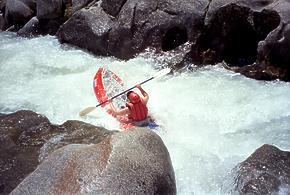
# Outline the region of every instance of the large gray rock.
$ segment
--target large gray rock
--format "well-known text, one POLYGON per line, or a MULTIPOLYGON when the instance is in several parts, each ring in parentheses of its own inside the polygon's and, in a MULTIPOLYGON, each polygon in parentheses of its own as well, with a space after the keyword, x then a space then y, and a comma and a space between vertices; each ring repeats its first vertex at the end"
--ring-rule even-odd
POLYGON ((33 17, 30 21, 25 24, 17 33, 19 35, 25 37, 32 37, 40 34, 39 25, 39 19, 38 21, 37 17, 33 17))
POLYGON ((94 1, 92 0, 71 0, 72 12, 73 13, 74 13, 79 10, 83 8, 92 2, 94 1))
POLYGON ((0 194, 7 194, 14 190, 11 194, 61 194, 100 193, 149 194, 176 194, 176 189, 174 175, 169 154, 160 137, 153 132, 147 129, 133 129, 123 132, 111 131, 79 121, 68 121, 61 125, 52 125, 47 118, 31 111, 19 111, 11 114, 0 114, 0 194))
POLYGON ((13 190, 27 175, 35 169, 38 164, 38 155, 39 147, 35 146, 36 144, 31 145, 27 144, 24 140, 23 132, 30 129, 32 132, 34 127, 43 126, 48 123, 48 119, 42 116, 32 112, 28 111, 20 111, 13 114, 0 116, 0 171, 0 183, 1 189, 0 193, 7 194, 13 190), (20 141, 20 136, 22 140, 20 141))
POLYGON ((225 61, 231 69, 252 78, 270 80, 275 79, 290 80, 289 67, 289 54, 290 49, 287 41, 287 31, 290 20, 290 2, 285 0, 280 0, 276 1, 272 0, 237 0, 232 0, 228 1, 222 0, 217 0, 210 3, 205 19, 205 23, 206 31, 203 32, 203 37, 200 41, 199 47, 193 47, 192 52, 199 50, 200 55, 195 55, 191 58, 193 62, 204 64, 214 64, 223 61, 225 61))
POLYGON ((112 18, 107 14, 99 7, 91 7, 87 9, 83 8, 72 16, 67 22, 62 25, 57 34, 57 35, 61 41, 71 43, 75 45, 93 52, 94 53, 100 55, 108 55, 108 34, 113 25, 112 18))
POLYGON ((192 59, 203 64, 203 60, 202 58, 205 51, 210 50, 214 53, 215 57, 211 63, 216 63, 224 61, 228 63, 231 66, 242 66, 251 64, 255 62, 257 57, 257 48, 259 41, 264 40, 268 34, 278 26, 280 22, 280 16, 276 11, 264 9, 266 6, 262 4, 257 5, 257 1, 226 1, 221 0, 217 1, 213 1, 210 5, 205 20, 205 29, 201 43, 202 50, 200 55, 201 59, 192 59))
MULTIPOLYGON (((290 81, 290 57, 289 52, 290 54, 290 23, 286 23, 282 22, 279 27, 270 33, 264 41, 260 42, 258 49, 258 63, 267 74, 269 78, 270 76, 274 79, 281 79, 286 81, 290 81), (273 67, 274 71, 266 71, 269 67, 273 67)), ((290 13, 290 8, 289 11, 290 13)))
POLYGON ((111 55, 123 59, 130 59, 148 47, 153 47, 160 51, 169 51, 174 49, 188 41, 194 42, 200 34, 202 27, 204 13, 200 11, 206 8, 208 1, 204 0, 195 1, 191 0, 181 1, 177 2, 169 0, 150 1, 146 0, 139 1, 135 0, 129 0, 127 1, 118 1, 118 4, 114 1, 103 1, 101 5, 102 9, 94 6, 85 11, 84 9, 78 12, 69 19, 59 30, 58 35, 61 41, 66 42, 88 49, 94 53, 100 55, 111 55), (97 27, 104 33, 101 37, 98 32, 94 32, 97 27), (78 40, 81 37, 82 43, 78 40), (106 26, 104 22, 108 23, 106 26))
POLYGON ((37 14, 36 14, 38 21, 39 19, 39 24, 41 31, 42 34, 46 34, 55 35, 60 26, 64 21, 65 13, 65 3, 61 0, 38 0, 36 1, 37 7, 37 14))
POLYGON ((22 26, 34 16, 35 12, 35 2, 32 0, 7 0, 5 10, 5 18, 7 22, 10 26, 13 25, 18 25, 22 26))
POLYGON ((63 1, 61 0, 37 0, 37 17, 40 21, 43 20, 48 20, 60 18, 63 16, 63 1))
POLYGON ((227 192, 232 194, 236 192, 243 194, 277 194, 279 191, 284 194, 290 194, 290 152, 282 151, 274 146, 265 144, 259 148, 248 158, 243 162, 238 165, 233 171, 233 173, 230 177, 234 177, 234 181, 233 186, 230 186, 231 190, 227 192))
POLYGON ((270 33, 268 35, 265 40, 261 41, 258 46, 257 62, 253 65, 246 68, 242 69, 242 71, 245 75, 250 77, 260 79, 260 78, 267 80, 280 79, 286 81, 290 81, 290 54, 289 56, 290 48, 290 2, 286 0, 281 0, 279 1, 269 1, 265 9, 273 10, 279 14, 280 18, 280 23, 278 27, 270 33), (253 71, 258 73, 255 75, 251 75, 253 71))
POLYGON ((74 13, 83 8, 87 6, 92 3, 93 4, 98 2, 100 0, 63 0, 64 17, 64 21, 68 20, 74 13))
POLYGON ((114 132, 78 121, 68 121, 62 125, 52 125, 46 117, 30 111, 19 111, 14 113, 6 115, 4 114, 0 114, 0 194, 8 194, 29 174, 34 171, 38 164, 48 156, 53 151, 63 146, 73 143, 84 143, 86 144, 97 143, 114 132))
POLYGON ((151 131, 146 129, 137 128, 122 132, 116 133, 110 137, 108 137, 98 144, 90 145, 70 145, 62 148, 56 151, 51 155, 10 194, 16 194, 175 194, 176 190, 174 173, 168 152, 160 137, 151 131))
POLYGON ((101 6, 104 10, 107 13, 113 16, 117 16, 117 15, 120 11, 122 7, 125 3, 128 0, 102 0, 101 6))
POLYGON ((118 16, 117 24, 110 33, 110 39, 111 39, 109 48, 114 56, 127 59, 142 51, 148 47, 153 47, 160 51, 170 51, 187 42, 187 41, 194 42, 200 34, 203 14, 200 10, 204 9, 207 5, 208 1, 193 1, 189 0, 185 1, 172 1, 168 0, 152 1, 144 1, 128 0, 123 6, 118 16), (122 36, 127 33, 127 37, 122 36))

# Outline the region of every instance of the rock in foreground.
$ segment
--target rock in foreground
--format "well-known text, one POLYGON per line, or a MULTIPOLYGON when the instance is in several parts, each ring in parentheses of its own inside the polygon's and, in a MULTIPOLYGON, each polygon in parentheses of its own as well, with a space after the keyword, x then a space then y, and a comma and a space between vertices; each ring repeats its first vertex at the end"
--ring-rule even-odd
POLYGON ((8 194, 14 189, 13 194, 76 194, 91 193, 152 194, 176 194, 176 187, 174 173, 168 151, 159 136, 150 130, 142 128, 133 129, 123 132, 109 130, 79 121, 73 120, 67 121, 61 125, 54 125, 44 116, 28 110, 23 110, 10 114, 0 114, 0 194, 8 194))
POLYGON ((10 194, 175 194, 176 192, 174 173, 172 167, 169 154, 161 139, 156 134, 149 130, 140 128, 136 128, 125 132, 114 133, 111 137, 108 137, 98 144, 90 145, 79 144, 66 146, 56 151, 51 155, 10 194))

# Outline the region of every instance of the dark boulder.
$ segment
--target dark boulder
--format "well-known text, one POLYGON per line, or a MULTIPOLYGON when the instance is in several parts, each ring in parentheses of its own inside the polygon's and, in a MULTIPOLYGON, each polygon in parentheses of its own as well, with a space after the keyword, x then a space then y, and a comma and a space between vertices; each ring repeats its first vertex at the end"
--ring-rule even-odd
POLYGON ((27 37, 32 37, 40 34, 39 25, 39 20, 35 17, 33 17, 30 21, 25 24, 24 27, 23 27, 16 33, 20 36, 27 37))
POLYGON ((25 193, 40 194, 46 193, 51 194, 107 193, 142 194, 176 194, 176 187, 174 173, 169 154, 165 146, 160 137, 150 130, 141 128, 133 129, 123 132, 111 131, 79 121, 68 121, 61 125, 52 125, 47 118, 31 111, 19 111, 11 114, 0 114, 0 194, 8 194, 13 190, 12 194, 21 194, 25 193))
POLYGON ((105 12, 115 17, 116 16, 117 16, 120 11, 122 7, 125 3, 128 0, 102 0, 101 6, 105 12))
POLYGON ((42 124, 47 124, 48 122, 47 118, 32 112, 28 111, 20 111, 13 114, 0 116, 0 171, 0 183, 1 189, 0 193, 7 194, 13 190, 27 175, 35 169, 38 164, 38 156, 39 148, 32 145, 28 145, 20 141, 19 139, 24 131, 36 127, 40 126, 42 124))
POLYGON ((209 62, 215 64, 224 61, 230 65, 228 66, 236 66, 240 67, 254 63, 257 58, 257 48, 260 41, 265 39, 267 35, 279 25, 280 21, 280 15, 275 11, 266 9, 258 8, 254 1, 253 5, 247 1, 239 1, 234 3, 221 1, 214 1, 210 6, 205 19, 205 30, 202 38, 200 41, 200 59, 193 59, 194 62, 199 63, 205 63, 203 56, 209 51, 214 54, 214 58, 209 62))
POLYGON ((246 75, 250 75, 250 77, 257 79, 256 75, 251 75, 251 73, 253 70, 259 74, 257 75, 265 75, 263 79, 268 80, 281 79, 279 80, 290 81, 290 54, 289 56, 290 48, 290 2, 285 0, 281 0, 279 1, 273 1, 273 3, 267 5, 266 9, 272 10, 278 13, 281 21, 279 26, 269 34, 264 40, 259 43, 258 48, 257 60, 255 64, 247 69, 246 67, 240 71, 246 75))
POLYGON ((47 118, 31 111, 19 111, 8 115, 2 114, 0 116, 0 187, 0 194, 8 194, 29 174, 34 171, 38 164, 48 156, 52 152, 56 149, 68 144, 75 143, 97 143, 112 132, 101 128, 95 127, 95 126, 78 121, 68 121, 62 125, 52 125, 47 118))
POLYGON ((5 8, 7 0, 0 0, 0 13, 5 13, 5 8))
POLYGON ((201 37, 198 41, 197 47, 193 46, 191 55, 189 55, 189 59, 196 64, 214 64, 225 61, 228 67, 233 70, 251 78, 267 80, 279 79, 287 81, 290 79, 289 68, 289 41, 287 41, 289 24, 290 20, 290 2, 285 0, 274 1, 272 0, 253 0, 255 1, 246 0, 232 1, 219 0, 210 2, 205 19, 205 29, 201 37))
POLYGON ((83 8, 87 6, 92 3, 93 4, 99 1, 97 0, 63 0, 63 6, 65 10, 64 13, 64 19, 65 21, 69 19, 74 13, 83 8))
POLYGON ((37 17, 40 21, 43 20, 48 20, 60 18, 63 16, 63 1, 61 0, 37 0, 37 17))
POLYGON ((37 0, 37 17, 39 21, 40 28, 42 32, 42 34, 49 34, 54 35, 57 31, 62 23, 64 22, 65 6, 64 2, 61 0, 37 0))
POLYGON ((5 17, 4 19, 3 14, 0 13, 0 31, 1 31, 5 29, 5 23, 6 25, 5 21, 5 17))
POLYGON ((240 72, 245 75, 256 79, 260 79, 259 75, 263 75, 263 80, 271 80, 278 79, 286 81, 290 81, 290 54, 289 56, 290 48, 290 1, 281 0, 280 1, 274 2, 266 7, 267 9, 271 9, 278 13, 281 19, 280 25, 267 36, 264 40, 259 43, 258 47, 257 62, 251 66, 242 68, 240 71, 238 68, 237 72, 240 72), (253 72, 257 72, 257 74, 253 74, 253 72))
POLYGON ((131 58, 138 53, 143 52, 146 47, 154 47, 160 52, 173 50, 179 46, 187 42, 194 42, 199 35, 203 22, 202 18, 203 14, 200 10, 204 9, 207 5, 207 1, 183 1, 179 2, 173 1, 140 1, 130 0, 124 4, 118 16, 117 24, 110 33, 110 50, 114 56, 126 59, 131 58), (123 36, 127 33, 127 37, 123 36))
POLYGON ((98 143, 93 145, 77 144, 69 145, 57 150, 53 153, 31 174, 10 194, 24 194, 28 193, 35 194, 176 194, 175 178, 168 151, 159 136, 154 133, 150 130, 140 128, 136 128, 123 132, 117 132, 98 143))
POLYGON ((129 59, 142 52, 148 47, 155 47, 159 52, 173 50, 179 46, 187 42, 194 42, 200 34, 203 22, 203 14, 202 10, 206 8, 208 2, 206 0, 200 1, 194 1, 190 0, 179 2, 166 0, 161 1, 145 0, 140 1, 134 0, 118 1, 118 4, 114 1, 103 1, 101 5, 103 9, 93 6, 86 10, 84 8, 71 17, 69 21, 62 25, 58 33, 58 36, 62 42, 67 42, 89 50, 98 55, 111 55, 123 59, 129 59), (93 31, 97 28, 101 29, 102 35, 93 31), (81 36, 82 43, 78 40, 81 36), (93 22, 91 18, 94 18, 93 22), (78 34, 75 33, 77 30, 78 34), (88 34, 91 36, 86 36, 88 34))
POLYGON ((282 68, 281 68, 274 66, 269 65, 265 66, 265 65, 258 63, 260 64, 253 63, 255 64, 248 65, 241 67, 229 67, 227 64, 226 67, 227 69, 232 70, 250 78, 253 78, 259 80, 275 80, 277 79, 290 80, 285 78, 288 73, 288 71, 282 68))
POLYGON ((268 36, 264 41, 260 42, 258 49, 258 59, 257 64, 262 67, 262 71, 266 72, 269 67, 274 67, 276 71, 267 73, 268 78, 274 77, 271 79, 279 79, 287 81, 290 81, 290 23, 286 24, 282 23, 278 28, 271 32, 268 36))
POLYGON ((79 10, 85 7, 92 2, 94 1, 92 0, 71 0, 72 12, 73 13, 74 13, 79 10))
POLYGON ((57 19, 46 20, 42 20, 40 21, 39 19, 39 29, 41 34, 45 35, 49 34, 50 35, 55 35, 59 28, 62 24, 63 22, 63 18, 59 18, 57 19))
POLYGON ((230 194, 237 192, 243 194, 276 194, 280 191, 281 192, 285 191, 288 195, 290 191, 290 152, 282 151, 274 146, 266 144, 256 150, 252 155, 239 165, 233 170, 234 180, 233 186, 230 186, 234 189, 230 190, 230 194))
POLYGON ((99 7, 91 7, 87 9, 84 8, 74 14, 68 21, 63 24, 57 33, 58 38, 63 42, 71 43, 77 46, 88 50, 96 54, 101 55, 108 55, 108 34, 113 25, 112 18, 107 14, 99 7))
POLYGON ((9 26, 14 25, 22 27, 25 23, 29 21, 35 14, 36 6, 35 2, 32 0, 7 0, 5 8, 5 18, 9 26))

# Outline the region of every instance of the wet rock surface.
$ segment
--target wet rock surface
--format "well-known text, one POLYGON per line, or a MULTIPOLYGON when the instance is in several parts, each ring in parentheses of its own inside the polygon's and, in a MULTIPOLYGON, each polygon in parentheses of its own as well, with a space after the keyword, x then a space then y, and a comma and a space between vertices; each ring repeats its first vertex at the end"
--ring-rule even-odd
POLYGON ((97 144, 91 145, 68 145, 54 152, 10 194, 19 194, 28 193, 37 194, 41 193, 50 194, 77 194, 81 193, 85 194, 89 193, 96 194, 157 194, 176 194, 174 174, 168 152, 161 140, 156 134, 149 130, 145 129, 132 129, 125 132, 114 133, 113 135, 108 137, 97 144))
POLYGON ((30 19, 30 21, 25 24, 17 33, 19 35, 25 37, 33 37, 37 35, 38 34, 40 34, 38 30, 39 30, 39 19, 38 21, 37 17, 34 17, 30 19))
POLYGON ((104 0, 103 2, 102 0, 101 6, 106 13, 115 17, 117 16, 123 6, 126 2, 128 0, 104 0))
MULTIPOLYGON (((81 9, 92 3, 93 4, 98 2, 99 1, 89 0, 68 0, 64 2, 66 3, 66 9, 71 9, 71 14, 67 16, 69 17, 73 15, 72 14, 81 9)), ((65 11, 68 12, 68 10, 65 11)))
POLYGON ((205 49, 209 49, 215 53, 215 58, 216 62, 225 61, 231 69, 244 75, 251 78, 265 80, 270 80, 279 79, 289 81, 289 55, 285 54, 289 51, 289 45, 287 41, 288 34, 287 25, 289 24, 290 6, 289 1, 274 1, 270 0, 264 1, 224 1, 213 1, 210 5, 205 22, 207 28, 213 33, 205 36, 206 44, 205 49))
POLYGON ((32 0, 8 0, 6 1, 5 10, 5 18, 8 23, 13 24, 19 26, 23 25, 31 19, 35 14, 36 5, 34 1, 32 0))
POLYGON ((209 21, 207 25, 207 32, 203 42, 205 49, 209 49, 215 52, 216 56, 216 62, 220 62, 224 60, 227 63, 234 66, 242 66, 254 63, 256 60, 258 43, 266 37, 271 30, 275 29, 279 25, 280 19, 279 15, 276 12, 264 10, 260 12, 257 12, 248 7, 244 7, 236 4, 229 4, 220 8, 208 19, 209 21))
MULTIPOLYGON (((112 20, 114 24, 108 31, 107 43, 103 47, 107 52, 101 52, 107 55, 111 55, 123 59, 130 59, 148 47, 153 47, 160 51, 161 53, 174 50, 181 45, 189 41, 192 46, 191 51, 186 54, 183 61, 173 67, 181 67, 187 64, 192 63, 199 65, 215 64, 224 61, 233 70, 251 78, 267 80, 279 79, 287 81, 289 78, 288 67, 289 61, 287 53, 289 49, 289 42, 287 42, 289 17, 287 10, 290 9, 287 1, 193 1, 184 1, 180 2, 166 1, 143 2, 130 0, 116 3, 112 1, 102 1, 102 7, 108 15, 113 16, 112 20), (109 10, 108 6, 111 2, 116 9, 109 10)), ((67 40, 64 38, 60 37, 61 40, 74 44, 73 39, 67 40)))
POLYGON ((19 111, 14 113, 6 115, 0 115, 0 171, 0 183, 1 189, 0 193, 6 194, 10 192, 29 174, 33 171, 40 162, 54 150, 68 144, 75 143, 96 143, 113 132, 78 121, 68 121, 62 125, 52 125, 47 118, 31 111, 19 111))
POLYGON ((65 41, 86 49, 95 53, 99 55, 108 55, 108 40, 109 32, 113 25, 112 18, 104 12, 101 8, 97 7, 92 7, 87 9, 83 9, 73 15, 59 30, 57 35, 62 41, 67 40, 65 41))
POLYGON ((237 192, 243 194, 275 194, 279 192, 288 194, 290 191, 290 152, 283 151, 272 145, 265 144, 256 150, 251 156, 241 163, 233 170, 234 174, 234 181, 233 190, 229 191, 229 193, 237 192))
POLYGON ((22 194, 26 193, 30 194, 91 193, 119 193, 172 194, 176 194, 176 188, 174 172, 169 154, 164 144, 158 135, 150 130, 141 128, 132 129, 125 132, 111 131, 79 121, 67 121, 61 125, 52 125, 46 117, 31 111, 23 110, 10 114, 0 114, 0 194, 8 194, 13 190, 12 194, 22 194))
MULTIPOLYGON (((1 28, 16 31, 20 30, 34 15, 40 21, 36 30, 27 30, 33 34, 56 34, 61 42, 75 45, 85 49, 97 55, 112 56, 125 60, 133 58, 148 48, 153 48, 161 55, 176 49, 187 42, 192 46, 190 52, 180 54, 185 57, 175 65, 170 62, 164 62, 175 69, 192 64, 199 66, 216 64, 224 61, 230 69, 251 78, 267 80, 279 79, 287 81, 290 79, 289 68, 289 42, 290 2, 286 0, 245 0, 231 1, 219 0, 214 1, 208 0, 200 0, 196 1, 190 0, 179 1, 167 0, 150 1, 124 0, 120 1, 110 0, 88 0, 46 1, 40 0, 33 4, 30 0, 1 0, 0 12, 5 15, 5 20, 0 20, 1 28)), ((18 34, 26 36, 27 32, 18 34)))
MULTIPOLYGON (((107 52, 100 52, 104 55, 111 55, 123 59, 130 59, 140 52, 144 51, 145 47, 154 47, 161 51, 168 51, 174 49, 189 40, 194 41, 198 33, 192 33, 198 31, 202 23, 202 14, 201 10, 206 7, 208 1, 184 1, 177 3, 173 1, 143 1, 130 0, 126 1, 120 1, 116 3, 113 1, 102 1, 101 7, 93 8, 94 6, 88 9, 99 9, 103 18, 112 18, 109 23, 102 21, 100 14, 95 12, 90 15, 94 20, 89 20, 85 18, 80 19, 73 16, 70 23, 65 23, 59 31, 58 36, 61 41, 71 43, 73 44, 78 43, 77 38, 78 35, 72 32, 75 23, 88 23, 91 29, 95 20, 99 21, 97 24, 99 29, 106 30, 107 35, 100 38, 102 41, 101 48, 107 52), (63 34, 70 34, 70 37, 63 36, 63 34)), ((97 54, 100 54, 99 50, 100 44, 95 44, 90 48, 85 48, 97 54)), ((84 40, 85 44, 90 42, 90 38, 84 40)), ((79 11, 85 13, 85 9, 79 11)), ((99 32, 95 32, 96 37, 99 32)), ((99 43, 99 40, 94 43, 99 43)))

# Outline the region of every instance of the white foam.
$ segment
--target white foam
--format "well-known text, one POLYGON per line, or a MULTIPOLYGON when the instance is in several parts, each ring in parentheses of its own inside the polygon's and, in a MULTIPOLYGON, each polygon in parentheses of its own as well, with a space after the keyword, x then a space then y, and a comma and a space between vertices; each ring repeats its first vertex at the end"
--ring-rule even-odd
MULTIPOLYGON (((274 144, 285 150, 290 150, 290 135, 289 131, 290 119, 290 84, 277 81, 272 82, 256 81, 228 71, 218 66, 212 66, 197 70, 191 73, 184 73, 153 80, 142 86, 150 95, 149 105, 150 111, 157 120, 166 130, 160 134, 169 150, 175 171, 178 191, 179 194, 218 194, 226 173, 264 143, 274 144)), ((121 77, 129 88, 157 73, 152 67, 156 66, 153 59, 140 57, 125 62, 110 58, 98 58, 83 52, 83 51, 59 44, 54 37, 48 36, 32 39, 9 38, 10 34, 6 35, 0 33, 0 112, 5 113, 13 112, 19 109, 29 109, 47 116, 52 123, 60 124, 70 119, 81 120, 110 129, 115 129, 119 127, 118 122, 101 109, 97 108, 85 118, 78 117, 78 112, 89 106, 93 106, 97 104, 93 91, 93 78, 98 67, 105 65, 121 77)))

